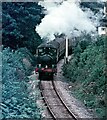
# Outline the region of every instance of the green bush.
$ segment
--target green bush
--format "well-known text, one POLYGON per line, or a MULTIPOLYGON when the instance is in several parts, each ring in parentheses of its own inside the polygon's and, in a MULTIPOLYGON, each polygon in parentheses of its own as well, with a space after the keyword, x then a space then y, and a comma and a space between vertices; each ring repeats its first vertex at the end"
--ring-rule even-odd
MULTIPOLYGON (((36 87, 35 91, 35 95, 31 95, 31 90, 28 88, 32 86, 30 86, 29 81, 30 81, 27 76, 31 73, 31 68, 33 68, 32 62, 33 64, 33 59, 31 59, 31 55, 33 57, 28 50, 24 48, 22 50, 22 48, 14 52, 9 48, 5 48, 2 52, 2 54, 0 51, 0 55, 2 55, 2 104, 1 102, 2 118, 5 119, 25 119, 29 118, 30 119, 40 119, 40 110, 37 106, 36 102, 35 102, 38 98, 38 92, 36 87), (29 64, 29 67, 28 65, 26 70, 26 64, 24 64, 23 59, 26 59, 29 64), (29 70, 29 74, 28 72, 29 70)), ((34 92, 33 90, 32 92, 34 92)))
POLYGON ((85 46, 83 50, 83 46, 82 48, 81 43, 82 41, 78 43, 78 44, 75 48, 72 56, 73 56, 68 64, 63 66, 64 75, 68 78, 70 79, 68 80, 77 85, 73 88, 74 90, 74 92, 73 92, 75 96, 84 102, 84 100, 86 101, 85 105, 89 108, 96 109, 100 109, 99 110, 94 110, 98 113, 98 116, 100 117, 104 117, 104 114, 102 114, 103 112, 100 114, 97 112, 100 110, 101 111, 104 111, 106 103, 104 99, 105 93, 106 82, 105 79, 105 75, 104 71, 105 67, 106 67, 104 57, 105 59, 104 48, 104 39, 101 37, 99 37, 97 41, 91 42, 88 46, 87 44, 85 49, 85 46))

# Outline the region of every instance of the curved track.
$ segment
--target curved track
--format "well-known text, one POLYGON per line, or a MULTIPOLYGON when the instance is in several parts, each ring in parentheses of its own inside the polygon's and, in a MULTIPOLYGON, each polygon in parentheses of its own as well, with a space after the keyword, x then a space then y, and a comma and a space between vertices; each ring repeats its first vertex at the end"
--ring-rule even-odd
POLYGON ((44 99, 44 101, 53 119, 56 120, 60 118, 65 119, 65 118, 68 119, 73 120, 77 120, 77 119, 73 113, 72 113, 63 100, 63 99, 57 90, 57 88, 54 83, 56 82, 54 81, 41 81, 40 84, 41 93, 44 99))

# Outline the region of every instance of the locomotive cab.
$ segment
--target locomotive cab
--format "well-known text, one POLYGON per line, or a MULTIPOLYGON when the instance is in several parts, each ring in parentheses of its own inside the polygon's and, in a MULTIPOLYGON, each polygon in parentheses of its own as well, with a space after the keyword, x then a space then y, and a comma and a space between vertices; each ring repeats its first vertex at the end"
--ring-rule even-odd
POLYGON ((45 55, 43 54, 48 54, 54 57, 56 56, 57 52, 58 51, 54 48, 46 47, 41 48, 37 49, 37 55, 40 56, 45 55))
POLYGON ((37 51, 37 57, 38 55, 37 60, 37 65, 35 71, 39 73, 39 79, 41 79, 45 77, 43 76, 47 76, 51 78, 52 79, 53 78, 53 74, 57 72, 56 64, 57 60, 56 61, 57 50, 53 45, 49 44, 44 44, 42 45, 41 45, 38 47, 36 53, 37 51))

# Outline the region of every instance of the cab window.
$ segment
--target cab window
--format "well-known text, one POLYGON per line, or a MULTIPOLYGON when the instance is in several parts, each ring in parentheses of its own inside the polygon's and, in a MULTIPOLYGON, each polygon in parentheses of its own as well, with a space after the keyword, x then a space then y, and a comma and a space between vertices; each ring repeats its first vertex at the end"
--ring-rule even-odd
POLYGON ((54 54, 58 51, 56 49, 52 49, 52 51, 54 54))
POLYGON ((57 52, 57 50, 52 48, 49 50, 49 53, 53 56, 55 56, 57 52))
POLYGON ((38 55, 43 55, 44 53, 44 49, 43 48, 39 48, 38 51, 38 55))
POLYGON ((39 54, 40 53, 43 52, 43 49, 38 49, 39 54))

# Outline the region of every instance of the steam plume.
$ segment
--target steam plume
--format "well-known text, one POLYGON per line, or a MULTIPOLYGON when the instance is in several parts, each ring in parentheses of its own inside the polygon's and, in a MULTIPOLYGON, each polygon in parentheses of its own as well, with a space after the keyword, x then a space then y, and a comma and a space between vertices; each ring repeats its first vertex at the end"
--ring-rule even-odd
POLYGON ((86 31, 84 32, 88 33, 93 31, 94 32, 96 31, 96 27, 95 26, 89 18, 89 16, 88 12, 83 12, 79 6, 79 2, 75 0, 72 0, 72 3, 71 0, 45 0, 45 2, 40 2, 41 5, 45 7, 45 9, 47 9, 46 15, 42 20, 42 21, 36 28, 36 30, 41 37, 42 38, 48 38, 49 40, 53 40, 55 34, 59 34, 63 33, 68 36, 74 35, 72 36, 79 36, 82 32, 86 31))

